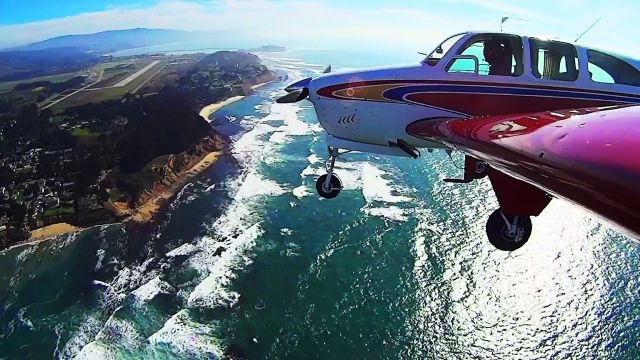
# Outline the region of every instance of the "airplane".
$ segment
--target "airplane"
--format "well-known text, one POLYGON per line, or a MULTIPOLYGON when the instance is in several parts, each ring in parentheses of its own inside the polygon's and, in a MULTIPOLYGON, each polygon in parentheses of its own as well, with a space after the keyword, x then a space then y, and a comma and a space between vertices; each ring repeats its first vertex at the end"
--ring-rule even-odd
POLYGON ((464 32, 448 37, 418 64, 332 73, 329 68, 322 75, 301 80, 285 88, 288 94, 278 99, 277 103, 291 103, 307 99, 313 104, 320 124, 325 129, 329 158, 326 164, 327 174, 318 177, 316 188, 320 196, 334 199, 342 189, 341 179, 333 172, 337 156, 349 151, 355 151, 418 158, 422 149, 460 150, 465 153, 464 179, 444 179, 453 183, 466 183, 488 176, 501 207, 488 217, 486 231, 489 242, 499 250, 513 251, 523 247, 532 231, 530 216, 538 216, 553 197, 565 198, 604 217, 633 237, 640 239, 640 107, 640 82, 640 61, 616 54, 563 41, 499 32, 464 32))

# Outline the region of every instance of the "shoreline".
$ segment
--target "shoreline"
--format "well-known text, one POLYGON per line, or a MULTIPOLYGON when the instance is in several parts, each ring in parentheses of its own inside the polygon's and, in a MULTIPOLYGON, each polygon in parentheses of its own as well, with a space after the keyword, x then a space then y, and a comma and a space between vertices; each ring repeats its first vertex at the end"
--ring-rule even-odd
POLYGON ((139 223, 146 223, 154 220, 154 218, 165 203, 175 196, 181 190, 187 185, 192 178, 198 175, 216 162, 223 154, 224 150, 217 150, 211 152, 206 155, 197 163, 187 170, 181 173, 178 179, 167 188, 161 191, 141 205, 132 210, 132 214, 122 222, 126 223, 128 222, 139 223))
MULTIPOLYGON (((155 216, 162 209, 163 205, 187 185, 192 178, 198 175, 212 165, 224 154, 223 150, 211 151, 206 155, 197 163, 187 170, 182 173, 179 178, 169 187, 161 191, 142 205, 132 209, 126 209, 132 213, 121 221, 116 223, 126 224, 130 223, 143 224, 153 221, 155 216)), ((26 241, 14 244, 4 249, 0 249, 0 254, 4 253, 14 248, 27 245, 35 245, 61 235, 66 235, 83 231, 95 226, 81 227, 65 223, 55 223, 31 231, 30 236, 26 241)), ((103 225, 107 224, 98 224, 98 226, 103 225)))
MULTIPOLYGON (((223 107, 231 104, 241 100, 247 96, 245 95, 237 95, 221 101, 204 106, 200 111, 199 114, 203 119, 209 123, 211 123, 210 116, 218 110, 223 107)), ((270 80, 250 86, 250 90, 254 91, 262 87, 272 83, 277 80, 270 80)))
POLYGON ((79 231, 84 230, 84 228, 79 227, 66 223, 55 223, 31 231, 29 236, 28 242, 39 241, 55 236, 71 233, 79 231))
POLYGON ((270 80, 265 82, 264 82, 253 85, 249 88, 252 90, 255 90, 262 87, 274 82, 278 80, 270 80))
POLYGON ((199 114, 203 119, 209 123, 211 123, 211 120, 209 118, 214 112, 225 106, 236 102, 243 99, 246 96, 242 95, 231 97, 225 100, 218 102, 210 104, 202 108, 199 114))
MULTIPOLYGON (((145 203, 133 209, 121 209, 115 204, 111 204, 113 210, 124 211, 130 211, 130 215, 119 222, 124 224, 131 223, 141 224, 151 222, 166 203, 188 184, 191 179, 214 164, 224 154, 224 150, 217 150, 209 153, 189 169, 181 173, 178 179, 167 188, 159 192, 145 203)), ((90 227, 82 227, 76 226, 66 223, 55 223, 30 231, 30 237, 24 242, 15 244, 5 249, 0 250, 0 254, 18 246, 31 245, 46 241, 57 236, 75 233, 88 229, 90 227)), ((238 95, 216 103, 210 104, 202 108, 199 114, 210 124, 209 116, 224 106, 234 103, 241 100, 247 96, 242 95, 238 95)), ((265 82, 259 83, 249 87, 253 91, 278 80, 270 80, 265 82)))

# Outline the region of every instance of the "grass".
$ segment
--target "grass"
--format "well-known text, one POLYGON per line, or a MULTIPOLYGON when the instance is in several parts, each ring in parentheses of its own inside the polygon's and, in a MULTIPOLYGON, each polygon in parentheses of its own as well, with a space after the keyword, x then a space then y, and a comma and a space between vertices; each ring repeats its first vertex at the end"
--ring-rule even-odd
POLYGON ((97 90, 89 90, 81 91, 52 106, 52 110, 56 111, 71 106, 76 106, 85 104, 91 102, 97 102, 120 99, 128 92, 132 92, 140 85, 148 79, 164 66, 165 61, 160 61, 159 63, 124 86, 97 90))
POLYGON ((65 116, 63 115, 56 115, 51 118, 50 122, 57 125, 58 124, 62 122, 65 118, 65 116))
POLYGON ((68 73, 53 75, 39 77, 21 80, 9 82, 0 82, 0 91, 6 91, 11 90, 17 85, 21 83, 27 83, 39 81, 62 82, 66 81, 74 77, 79 72, 71 72, 68 73))
POLYGON ((116 188, 112 188, 111 191, 110 196, 110 200, 114 202, 119 202, 128 200, 127 199, 127 195, 123 193, 119 190, 116 188))
POLYGON ((57 207, 59 208, 52 209, 48 209, 43 211, 43 216, 46 217, 61 215, 70 214, 75 214, 75 209, 72 207, 57 207))
POLYGON ((112 67, 105 68, 104 72, 109 72, 127 70, 135 67, 135 65, 131 63, 126 63, 128 64, 120 63, 122 64, 118 64, 112 67))
POLYGON ((89 137, 98 136, 98 133, 93 132, 87 128, 79 127, 71 130, 71 134, 72 136, 81 138, 82 137, 89 137))

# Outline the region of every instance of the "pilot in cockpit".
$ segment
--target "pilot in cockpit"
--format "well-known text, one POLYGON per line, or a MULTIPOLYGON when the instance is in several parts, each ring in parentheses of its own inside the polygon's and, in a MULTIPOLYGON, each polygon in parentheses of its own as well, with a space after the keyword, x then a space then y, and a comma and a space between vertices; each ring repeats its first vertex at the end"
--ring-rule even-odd
POLYGON ((486 61, 489 65, 489 70, 488 75, 500 75, 507 76, 511 75, 511 65, 506 61, 512 57, 504 43, 496 39, 488 39, 484 41, 483 55, 486 61))

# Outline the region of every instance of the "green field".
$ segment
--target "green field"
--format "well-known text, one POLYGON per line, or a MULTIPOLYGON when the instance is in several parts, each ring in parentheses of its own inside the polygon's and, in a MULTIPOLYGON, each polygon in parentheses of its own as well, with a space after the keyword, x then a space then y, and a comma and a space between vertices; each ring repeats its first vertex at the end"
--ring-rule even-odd
POLYGON ((134 68, 136 66, 132 63, 120 63, 122 64, 118 64, 112 67, 109 67, 104 69, 105 72, 116 72, 126 70, 130 70, 134 68))
POLYGON ((72 207, 61 207, 53 209, 48 209, 43 211, 43 216, 46 217, 68 214, 75 214, 75 209, 72 207))
MULTIPOLYGON (((126 93, 133 92, 139 86, 150 78, 159 70, 163 67, 166 61, 161 61, 144 73, 139 76, 134 80, 124 86, 104 89, 92 90, 87 89, 79 92, 67 98, 52 106, 52 110, 56 111, 71 106, 76 106, 92 102, 97 102, 121 99, 126 93)), ((144 62, 140 61, 141 64, 137 64, 136 69, 134 72, 150 63, 147 61, 145 65, 140 65, 144 62)))
POLYGON ((85 128, 79 127, 71 130, 71 135, 75 136, 76 137, 91 137, 99 135, 98 133, 93 132, 90 130, 85 128))
POLYGON ((59 82, 63 82, 68 80, 79 74, 79 72, 72 72, 68 73, 60 74, 55 75, 45 76, 16 81, 8 82, 0 82, 0 92, 11 90, 17 85, 21 83, 27 83, 41 81, 59 82))

